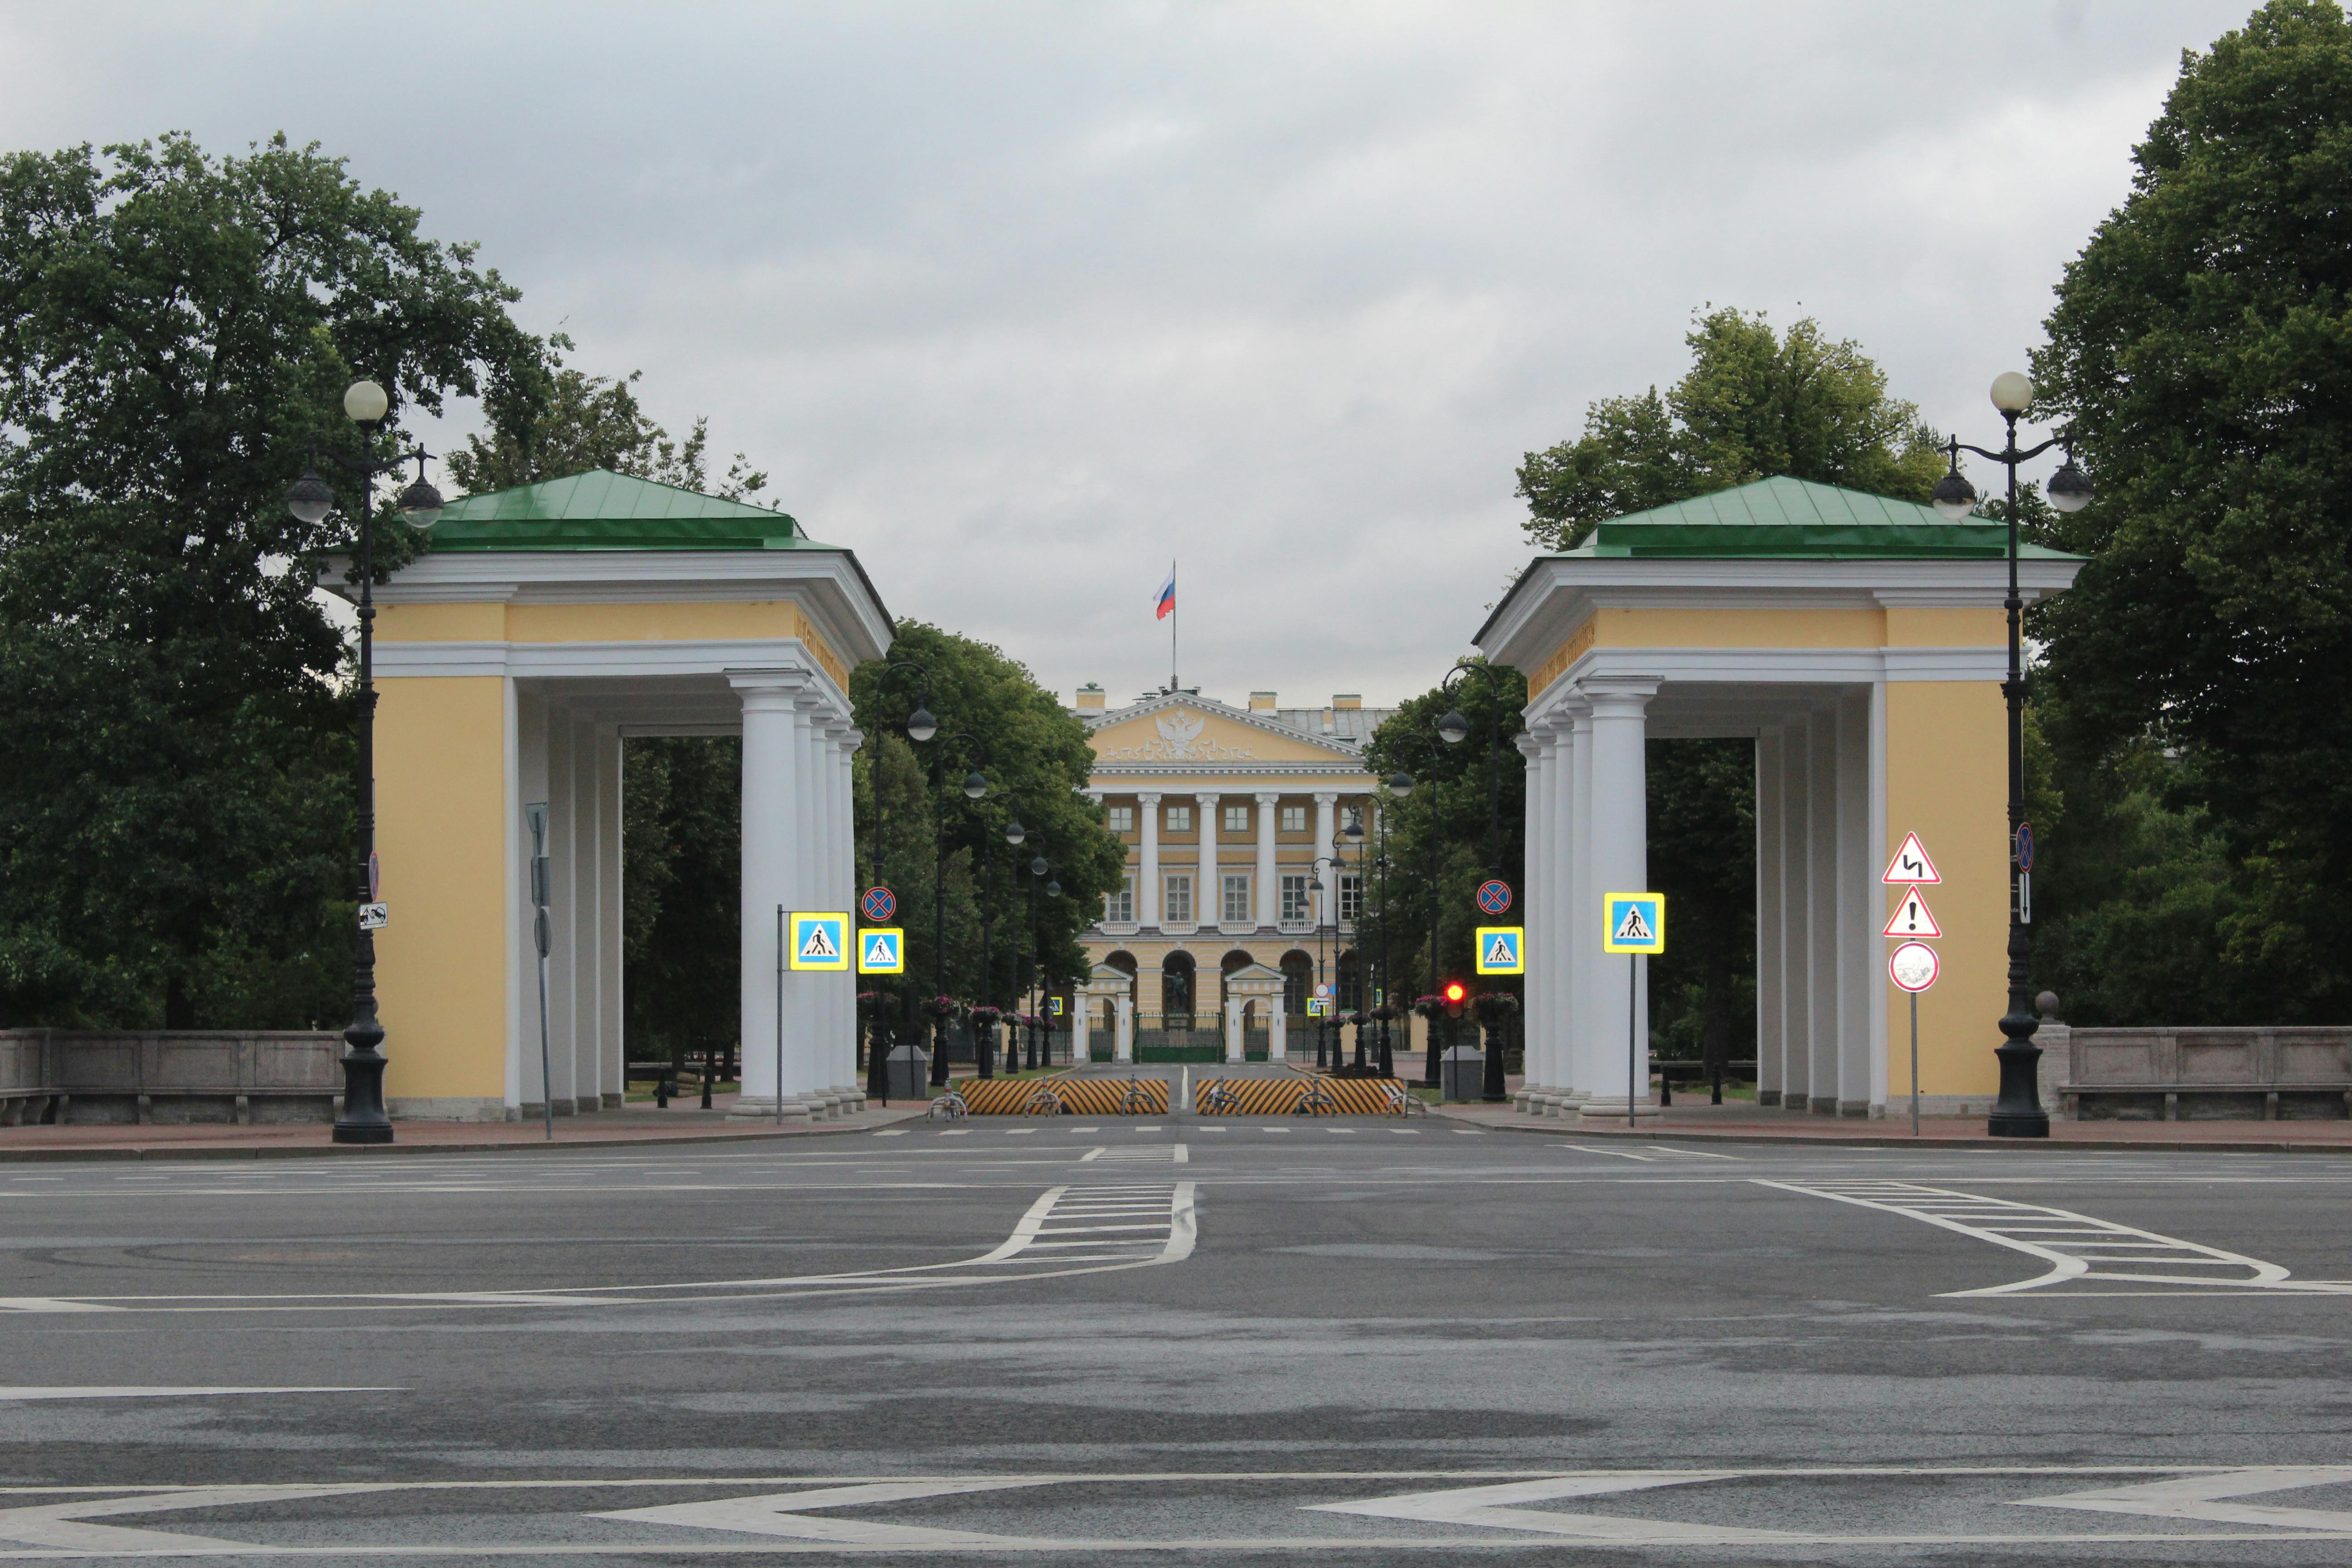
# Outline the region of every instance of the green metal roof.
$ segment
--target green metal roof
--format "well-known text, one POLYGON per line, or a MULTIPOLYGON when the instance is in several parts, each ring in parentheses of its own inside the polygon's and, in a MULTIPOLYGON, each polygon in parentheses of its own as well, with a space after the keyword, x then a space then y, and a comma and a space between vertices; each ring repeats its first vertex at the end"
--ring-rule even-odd
POLYGON ((807 539, 789 514, 602 469, 459 499, 448 504, 429 537, 435 551, 835 549, 807 539))
MULTIPOLYGON (((1603 521, 1580 545, 1564 553, 1571 557, 1738 557, 1796 559, 1888 558, 1999 559, 2007 553, 2007 525, 1980 516, 1948 522, 1927 505, 1780 476, 1603 521)), ((2040 546, 2021 543, 2020 556, 2044 559, 2083 559, 2040 546)))

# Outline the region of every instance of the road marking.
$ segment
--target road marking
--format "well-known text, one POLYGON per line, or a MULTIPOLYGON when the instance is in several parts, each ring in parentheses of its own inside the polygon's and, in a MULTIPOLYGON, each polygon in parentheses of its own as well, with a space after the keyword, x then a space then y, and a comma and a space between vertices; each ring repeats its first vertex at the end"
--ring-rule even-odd
POLYGON ((957 1129, 940 1131, 937 1135, 940 1137, 961 1136, 969 1135, 971 1129, 957 1129))
POLYGON ((1903 1181, 1865 1179, 1789 1182, 1755 1178, 1756 1184, 1870 1208, 1936 1226, 2040 1258, 2050 1266, 2042 1275, 2004 1285, 1940 1293, 1949 1297, 1995 1296, 2082 1283, 2156 1287, 2148 1289, 2080 1289, 2065 1292, 2079 1295, 2260 1293, 2352 1294, 2352 1281, 2296 1281, 2284 1266, 2070 1211, 1903 1181), (2190 1268, 2235 1271, 2228 1276, 2176 1272, 2190 1268))
POLYGON ((1675 1145, 1654 1144, 1647 1147, 1682 1157, 1703 1158, 1744 1163, 1746 1157, 1735 1156, 1675 1145))
POLYGON ((0 1540, 30 1546, 96 1554, 194 1552, 208 1554, 251 1551, 250 1543, 203 1536, 82 1523, 88 1518, 148 1512, 158 1512, 367 1492, 384 1489, 376 1483, 293 1487, 272 1486, 199 1488, 157 1495, 79 1500, 0 1510, 0 1540))
POLYGON ((1387 1130, 1397 1135, 1420 1135, 1423 1130, 1419 1129, 1409 1129, 1399 1128, 1387 1130))
MULTIPOLYGON (((406 1392, 403 1385, 169 1386, 136 1385, 93 1385, 86 1386, 0 1386, 0 1401, 161 1397, 187 1397, 286 1394, 318 1394, 356 1392, 406 1392)), ((62 1310, 83 1310, 69 1305, 62 1310)))
POLYGON ((1038 1129, 1034 1128, 1018 1128, 1003 1130, 1006 1136, 1018 1136, 1034 1134, 1038 1129))
MULTIPOLYGON (((98 1298, 0 1298, 0 1311, 38 1312, 90 1310, 177 1312, 422 1310, 507 1307, 597 1308, 665 1302, 760 1300, 866 1292, 897 1292, 1050 1278, 1175 1263, 1189 1258, 1197 1241, 1193 1183, 1160 1181, 1050 1187, 1030 1205, 1005 1241, 986 1255, 953 1262, 825 1274, 603 1287, 447 1292, 386 1292, 119 1296, 98 1298), (1099 1217, 1111 1211, 1151 1218, 1147 1236, 1087 1243, 1094 1250, 1085 1257, 1067 1256, 1068 1243, 1039 1241, 1064 1233, 1055 1221, 1099 1217)), ((1183 1157, 1181 1144, 1148 1151, 1163 1162, 1183 1157)))
POLYGON ((1404 1494, 1359 1502, 1306 1505, 1312 1510, 1446 1524, 1485 1526, 1630 1544, 1684 1543, 1748 1544, 1811 1542, 1821 1537, 1778 1531, 1730 1528, 1645 1519, 1532 1510, 1510 1505, 1738 1479, 1738 1471, 1637 1471, 1574 1476, 1404 1494))
POLYGON ((1457 1128, 1451 1130, 1459 1135, 1478 1136, 1488 1135, 1484 1132, 1469 1129, 1457 1128))
POLYGON ((905 1135, 905 1129, 878 1131, 871 1135, 877 1137, 894 1137, 905 1135))
POLYGON ((2352 1532, 2352 1511, 2235 1504, 2219 1500, 2269 1491, 2336 1484, 2352 1480, 2352 1467, 2276 1467, 2179 1479, 2020 1500, 2020 1506, 2051 1507, 2228 1523, 2256 1524, 2292 1529, 2352 1532))
POLYGON ((1627 1159, 1645 1163, 1654 1162, 1656 1156, 1621 1150, 1599 1148, 1576 1142, 1556 1142, 1551 1146, 1567 1148, 1586 1153, 1627 1159))
POLYGON ((1108 1163, 1189 1163, 1188 1145, 1181 1142, 1170 1144, 1123 1147, 1097 1147, 1083 1156, 1080 1163, 1097 1161, 1108 1163))
POLYGON ((840 1486, 793 1492, 592 1514, 589 1518, 731 1531, 871 1547, 1001 1547, 1025 1544, 1020 1538, 951 1530, 807 1517, 801 1510, 857 1506, 1034 1485, 1026 1480, 986 1479, 946 1482, 914 1481, 840 1486))

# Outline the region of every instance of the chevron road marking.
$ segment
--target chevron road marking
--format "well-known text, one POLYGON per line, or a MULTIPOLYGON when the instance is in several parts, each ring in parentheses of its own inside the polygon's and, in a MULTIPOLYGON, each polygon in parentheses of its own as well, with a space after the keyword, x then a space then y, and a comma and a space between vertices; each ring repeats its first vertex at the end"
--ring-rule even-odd
POLYGON ((165 1312, 475 1309, 499 1307, 583 1308, 639 1306, 653 1303, 747 1301, 856 1292, 922 1290, 1051 1278, 1177 1263, 1190 1257, 1197 1242, 1193 1182, 1119 1181, 1051 1187, 1031 1205, 1004 1242, 982 1256, 955 1262, 803 1276, 501 1291, 116 1296, 86 1298, 0 1297, 0 1312, 161 1311, 165 1312), (1143 1234, 1114 1238, 1061 1222, 1117 1217, 1143 1234), (1088 1234, 1084 1243, 1048 1238, 1088 1234))
POLYGON ((2021 1500, 2022 1504, 2166 1518, 2352 1533, 2352 1511, 2233 1504, 2221 1500, 2273 1491, 2352 1481, 2352 1467, 2274 1467, 2187 1477, 2111 1489, 2021 1500))
POLYGON ((2295 1280, 2282 1265, 2065 1210, 1902 1181, 1857 1179, 1787 1182, 1758 1178, 1755 1184, 1861 1206, 1920 1221, 2034 1257, 2050 1266, 2042 1275, 2003 1285, 1941 1293, 1948 1297, 1997 1296, 2075 1284, 2154 1288, 2065 1290, 2070 1295, 2260 1294, 2269 1292, 2333 1295, 2352 1294, 2352 1282, 2295 1280))
POLYGON ((1628 1544, 1688 1543, 1744 1544, 1808 1542, 1823 1539, 1808 1533, 1730 1528, 1643 1519, 1532 1510, 1510 1505, 1738 1479, 1739 1471, 1634 1471, 1576 1476, 1406 1494, 1360 1502, 1307 1505, 1313 1510, 1450 1524, 1479 1525, 1628 1544))
POLYGON ((79 1500, 0 1510, 0 1541, 83 1553, 106 1554, 192 1552, 213 1554, 252 1551, 249 1543, 210 1537, 81 1523, 90 1518, 350 1494, 387 1489, 381 1484, 362 1484, 299 1487, 263 1486, 204 1488, 133 1497, 79 1500))
POLYGON ((859 1484, 593 1514, 592 1518, 730 1531, 856 1545, 940 1548, 1001 1547, 1030 1544, 1020 1538, 951 1530, 808 1517, 803 1510, 856 1506, 1037 1485, 1029 1479, 989 1479, 953 1481, 916 1481, 859 1484))

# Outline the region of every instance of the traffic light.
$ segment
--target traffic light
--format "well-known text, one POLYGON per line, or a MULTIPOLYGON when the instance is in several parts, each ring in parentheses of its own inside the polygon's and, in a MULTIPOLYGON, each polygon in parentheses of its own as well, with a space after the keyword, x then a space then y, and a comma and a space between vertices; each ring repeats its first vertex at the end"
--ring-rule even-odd
POLYGON ((1466 994, 1466 987, 1462 982, 1453 981, 1446 984, 1444 989, 1444 997, 1448 1016, 1452 1018, 1459 1018, 1462 1015, 1466 994))

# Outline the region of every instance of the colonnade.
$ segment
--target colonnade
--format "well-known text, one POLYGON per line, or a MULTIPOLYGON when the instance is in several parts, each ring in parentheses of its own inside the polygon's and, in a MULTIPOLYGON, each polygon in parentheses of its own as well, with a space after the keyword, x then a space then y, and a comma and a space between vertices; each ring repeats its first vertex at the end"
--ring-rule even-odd
MULTIPOLYGON (((1228 864, 1221 858, 1223 792, 1195 792, 1197 860, 1193 865, 1193 919, 1177 925, 1210 929, 1233 923, 1223 921, 1221 878, 1228 864)), ((1234 796, 1255 802, 1255 857, 1252 864, 1254 923, 1270 931, 1281 926, 1276 810, 1283 795, 1278 792, 1253 792, 1234 796)), ((1160 831, 1165 792, 1136 793, 1139 856, 1135 921, 1145 930, 1165 929, 1160 831)), ((1328 854, 1334 834, 1339 791, 1316 791, 1311 796, 1316 807, 1315 854, 1328 854)), ((1311 917, 1317 925, 1337 921, 1339 907, 1336 878, 1316 895, 1311 917)), ((1097 800, 1108 792, 1098 787, 1087 792, 1097 800)), ((1296 867, 1296 870, 1313 876, 1311 867, 1296 867)))

